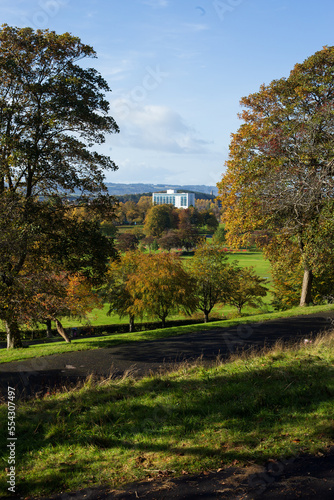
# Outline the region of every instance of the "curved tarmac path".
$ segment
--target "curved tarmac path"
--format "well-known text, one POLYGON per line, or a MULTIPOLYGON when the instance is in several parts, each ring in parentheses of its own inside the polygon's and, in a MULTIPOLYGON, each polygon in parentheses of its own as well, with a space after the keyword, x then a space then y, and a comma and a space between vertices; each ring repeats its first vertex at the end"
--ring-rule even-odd
POLYGON ((114 347, 52 355, 34 359, 0 364, 0 397, 7 393, 8 384, 17 388, 17 397, 27 397, 35 395, 40 395, 55 388, 82 380, 91 374, 103 377, 114 376, 120 376, 129 370, 137 376, 141 376, 152 371, 159 371, 172 368, 185 361, 195 360, 201 357, 204 362, 212 362, 219 356, 223 359, 238 351, 260 348, 273 345, 278 340, 285 342, 294 342, 299 339, 306 339, 313 335, 325 330, 333 328, 334 322, 334 311, 300 316, 226 328, 219 328, 157 340, 121 344, 114 347))

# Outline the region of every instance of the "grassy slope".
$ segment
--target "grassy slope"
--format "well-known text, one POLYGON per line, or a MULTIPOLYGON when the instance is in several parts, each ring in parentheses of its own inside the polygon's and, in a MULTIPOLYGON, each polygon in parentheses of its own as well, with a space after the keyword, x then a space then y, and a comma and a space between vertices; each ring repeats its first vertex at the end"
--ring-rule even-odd
MULTIPOLYGON (((184 366, 175 373, 151 377, 136 381, 130 378, 116 381, 90 382, 81 389, 19 404, 17 408, 17 489, 20 494, 46 495, 104 484, 114 487, 131 481, 154 476, 160 471, 175 475, 219 468, 232 462, 242 464, 252 461, 259 462, 300 453, 324 450, 333 443, 334 345, 333 335, 314 343, 287 350, 277 347, 269 353, 245 358, 207 368, 200 365, 184 366)), ((0 494, 5 492, 5 480, 6 452, 2 453, 0 494)), ((8 408, 3 404, 0 408, 0 420, 6 424, 8 408)), ((6 451, 6 434, 0 433, 0 447, 6 451)))

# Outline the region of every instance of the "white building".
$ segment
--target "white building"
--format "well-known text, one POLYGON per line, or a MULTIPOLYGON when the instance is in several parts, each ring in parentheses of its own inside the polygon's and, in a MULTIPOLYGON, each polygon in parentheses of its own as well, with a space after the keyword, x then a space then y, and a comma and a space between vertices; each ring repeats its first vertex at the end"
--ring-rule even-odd
POLYGON ((153 193, 152 198, 152 205, 172 204, 177 208, 188 208, 192 205, 195 206, 195 193, 177 193, 171 189, 164 192, 153 193))

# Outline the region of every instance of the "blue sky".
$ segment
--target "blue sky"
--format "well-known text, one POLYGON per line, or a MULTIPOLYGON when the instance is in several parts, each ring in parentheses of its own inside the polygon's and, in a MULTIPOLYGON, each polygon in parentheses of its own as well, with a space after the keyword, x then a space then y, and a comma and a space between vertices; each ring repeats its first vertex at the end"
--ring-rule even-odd
POLYGON ((325 45, 334 45, 333 25, 334 17, 334 3, 330 0, 222 0, 1 0, 0 5, 0 22, 19 27, 49 28, 59 33, 70 32, 95 48, 98 58, 88 63, 99 70, 108 82, 112 91, 109 95, 112 115, 120 126, 121 133, 109 137, 101 150, 117 163, 119 170, 107 174, 107 182, 129 182, 215 185, 221 178, 227 156, 231 133, 239 127, 240 98, 258 90, 260 85, 288 75, 295 63, 301 62, 325 45))

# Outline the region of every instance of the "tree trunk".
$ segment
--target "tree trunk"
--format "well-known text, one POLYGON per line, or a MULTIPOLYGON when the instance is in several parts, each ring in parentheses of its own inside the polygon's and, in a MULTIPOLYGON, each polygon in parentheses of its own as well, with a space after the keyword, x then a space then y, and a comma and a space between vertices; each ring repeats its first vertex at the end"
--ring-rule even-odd
POLYGON ((51 319, 47 319, 46 322, 46 328, 47 338, 52 338, 52 336, 51 319))
POLYGON ((161 320, 162 324, 162 328, 165 328, 166 324, 166 317, 162 317, 161 320))
POLYGON ((22 347, 22 342, 21 342, 19 326, 17 322, 15 321, 5 321, 5 324, 7 336, 7 349, 10 349, 22 347))
POLYGON ((135 328, 134 323, 134 316, 130 316, 129 319, 129 331, 130 333, 134 332, 135 328))
POLYGON ((204 313, 204 323, 208 323, 209 321, 209 312, 205 310, 204 313))
POLYGON ((56 328, 58 332, 64 339, 67 343, 70 343, 71 341, 67 335, 61 323, 57 318, 56 320, 55 318, 56 328))
POLYGON ((303 281, 302 288, 300 303, 301 308, 302 307, 308 305, 312 302, 312 286, 313 274, 311 269, 307 266, 305 266, 304 271, 303 281))

